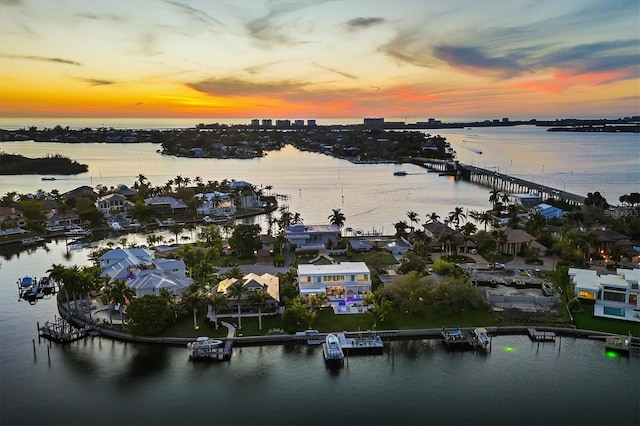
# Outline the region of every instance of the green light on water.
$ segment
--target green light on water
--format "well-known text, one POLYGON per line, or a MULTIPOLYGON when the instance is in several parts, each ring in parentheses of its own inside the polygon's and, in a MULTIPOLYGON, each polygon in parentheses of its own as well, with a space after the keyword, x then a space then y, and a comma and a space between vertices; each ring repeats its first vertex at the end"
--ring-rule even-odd
POLYGON ((515 348, 510 346, 507 346, 503 349, 507 352, 515 352, 515 348))
POLYGON ((617 352, 613 351, 606 351, 605 353, 606 357, 611 358, 618 358, 619 356, 619 354, 617 352))

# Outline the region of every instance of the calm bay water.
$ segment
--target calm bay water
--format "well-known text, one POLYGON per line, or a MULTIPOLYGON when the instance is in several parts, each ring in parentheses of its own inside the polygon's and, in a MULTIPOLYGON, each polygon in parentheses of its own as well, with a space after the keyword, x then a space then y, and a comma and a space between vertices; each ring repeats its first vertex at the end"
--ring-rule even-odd
MULTIPOLYGON (((88 339, 66 346, 52 345, 48 362, 46 343, 38 344, 35 323, 52 320, 57 313, 53 298, 33 306, 17 301, 16 279, 26 274, 41 276, 53 263, 87 264, 87 249, 68 253, 62 241, 0 260, 0 424, 316 424, 493 424, 640 424, 639 359, 606 358, 602 342, 565 338, 558 344, 533 345, 525 336, 494 337, 491 354, 447 353, 437 341, 392 341, 392 356, 352 357, 341 371, 325 370, 320 349, 282 345, 236 349, 229 364, 190 363, 185 349, 126 344, 99 338, 88 339), (36 356, 31 345, 36 338, 36 356)), ((290 195, 290 210, 300 212, 306 223, 324 223, 332 208, 342 208, 350 228, 393 232, 392 223, 406 219, 407 210, 417 211, 423 220, 432 210, 444 216, 456 206, 474 209, 488 209, 488 189, 431 174, 413 165, 358 165, 289 147, 256 160, 222 160, 164 157, 156 153, 157 145, 92 144, 86 145, 22 142, 0 143, 2 151, 32 156, 59 153, 90 165, 89 174, 42 182, 39 176, 3 176, 0 182, 0 195, 13 190, 23 193, 57 188, 63 191, 82 185, 132 183, 141 172, 156 186, 178 175, 207 180, 237 179, 274 187, 273 192, 290 195), (401 167, 410 175, 396 178, 391 173, 401 167)), ((599 190, 613 203, 622 194, 638 190, 638 135, 553 134, 531 127, 437 131, 451 142, 462 162, 485 166, 577 193, 599 190)))
POLYGON ((494 336, 491 353, 447 352, 438 340, 413 340, 389 342, 390 351, 381 356, 352 356, 341 370, 326 370, 320 347, 284 345, 236 348, 229 363, 191 363, 186 348, 128 344, 101 338, 89 338, 64 346, 53 343, 47 356, 47 341, 38 344, 35 323, 53 319, 57 313, 54 299, 42 300, 33 306, 17 300, 15 280, 28 271, 40 274, 52 263, 86 264, 87 249, 75 252, 67 260, 62 242, 2 261, 0 299, 0 422, 4 425, 60 424, 99 425, 129 424, 196 425, 212 424, 281 425, 313 424, 354 425, 462 424, 477 425, 607 425, 636 425, 640 419, 640 358, 606 357, 603 342, 563 337, 557 344, 533 344, 524 336, 494 336), (36 341, 35 356, 31 339, 36 341))
MULTIPOLYGON (((132 185, 141 172, 155 185, 161 185, 179 175, 193 179, 199 175, 204 181, 229 179, 244 180, 259 186, 273 185, 273 192, 292 196, 287 202, 291 211, 299 212, 306 223, 323 223, 334 208, 341 208, 346 217, 346 226, 366 232, 372 230, 393 232, 392 224, 400 220, 407 220, 406 211, 417 211, 423 221, 433 210, 444 218, 456 205, 471 210, 484 210, 490 207, 488 200, 489 190, 470 183, 439 176, 413 165, 376 164, 358 165, 316 153, 302 152, 290 146, 262 158, 247 160, 226 160, 179 158, 157 154, 158 144, 75 144, 20 142, 3 142, 0 147, 3 151, 35 157, 50 154, 61 154, 89 165, 89 172, 74 176, 59 176, 57 181, 44 181, 37 175, 3 176, 0 182, 0 195, 12 191, 27 193, 41 189, 48 191, 56 188, 63 192, 81 185, 132 185), (403 177, 393 176, 393 170, 404 169, 410 174, 403 177)), ((613 204, 617 204, 619 196, 637 190, 640 186, 640 141, 637 134, 594 134, 549 132, 533 126, 520 126, 513 128, 495 128, 440 130, 433 132, 447 137, 456 151, 461 162, 497 170, 560 189, 584 195, 598 190, 613 204)))

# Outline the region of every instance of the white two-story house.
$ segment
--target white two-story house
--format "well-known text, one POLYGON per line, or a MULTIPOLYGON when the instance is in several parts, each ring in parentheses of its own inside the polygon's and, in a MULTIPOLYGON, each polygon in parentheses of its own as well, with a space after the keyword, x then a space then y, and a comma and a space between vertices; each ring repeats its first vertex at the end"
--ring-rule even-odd
POLYGON ((209 193, 200 193, 195 195, 195 197, 198 201, 196 210, 198 215, 209 215, 231 217, 236 214, 236 207, 234 204, 233 198, 230 194, 216 191, 209 193))
POLYGON ((298 251, 312 251, 325 249, 330 241, 334 244, 339 240, 340 234, 340 228, 336 225, 305 225, 301 223, 297 223, 287 227, 285 231, 285 235, 291 247, 298 251))
POLYGON ((574 288, 574 296, 580 299, 594 301, 594 316, 640 322, 640 292, 639 287, 640 269, 617 269, 616 274, 608 274, 598 275, 597 271, 574 268, 570 268, 568 272, 571 282, 574 288))
POLYGON ((324 265, 304 264, 298 266, 298 282, 300 294, 303 297, 316 294, 326 294, 330 304, 346 306, 360 304, 364 295, 371 293, 371 279, 370 270, 364 262, 342 262, 344 263, 324 265))

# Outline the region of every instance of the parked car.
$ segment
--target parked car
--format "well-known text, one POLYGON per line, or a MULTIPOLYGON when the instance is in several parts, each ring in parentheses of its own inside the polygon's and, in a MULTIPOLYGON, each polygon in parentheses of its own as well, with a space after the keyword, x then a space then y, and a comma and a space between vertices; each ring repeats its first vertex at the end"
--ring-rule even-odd
POLYGON ((499 270, 504 270, 506 269, 506 265, 503 263, 495 263, 494 265, 494 269, 499 270))
POLYGON ((469 252, 469 254, 476 255, 478 253, 477 250, 478 249, 470 249, 469 252))

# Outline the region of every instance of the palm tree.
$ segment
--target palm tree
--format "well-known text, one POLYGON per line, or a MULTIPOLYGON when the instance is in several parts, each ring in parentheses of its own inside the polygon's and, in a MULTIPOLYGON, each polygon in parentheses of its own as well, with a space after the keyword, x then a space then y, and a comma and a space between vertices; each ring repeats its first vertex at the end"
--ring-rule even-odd
POLYGON ((449 214, 448 218, 450 222, 455 223, 456 228, 458 230, 461 219, 466 219, 466 215, 464 214, 463 209, 462 207, 455 207, 453 211, 449 213, 449 214))
POLYGON ((394 226, 396 230, 396 236, 401 237, 405 236, 408 225, 405 221, 400 221, 396 223, 395 222, 394 226))
POLYGON ((496 189, 494 189, 490 191, 489 203, 490 202, 493 206, 493 210, 495 211, 497 205, 500 201, 501 197, 500 196, 500 190, 496 189))
POLYGON ((489 224, 493 224, 493 218, 491 214, 489 212, 485 211, 480 215, 479 219, 478 219, 481 224, 484 224, 484 229, 486 233, 488 223, 489 224))
POLYGON ((226 278, 234 278, 238 279, 242 278, 245 274, 244 273, 240 267, 236 265, 229 268, 225 274, 226 278))
POLYGON ((471 222, 467 222, 461 227, 462 231, 465 236, 470 236, 474 234, 477 230, 477 228, 475 224, 471 222))
POLYGON ((434 223, 437 222, 440 217, 436 212, 431 212, 427 219, 430 223, 434 223))
POLYGON ((266 304, 270 297, 266 291, 259 289, 257 289, 251 293, 248 298, 250 303, 258 307, 259 321, 259 330, 262 330, 262 320, 261 316, 262 312, 262 309, 266 304))
POLYGON ((345 217, 343 213, 342 214, 341 209, 332 209, 333 213, 327 217, 329 218, 330 224, 335 225, 341 228, 344 226, 345 221, 345 217))
POLYGON ((451 244, 453 243, 454 239, 453 234, 451 233, 445 233, 441 235, 440 234, 439 240, 441 247, 442 250, 445 250, 446 255, 449 256, 450 252, 451 244))
POLYGON ((502 253, 503 252, 504 254, 504 246, 508 241, 508 237, 506 234, 505 229, 499 229, 494 231, 494 236, 496 240, 496 242, 502 253))
POLYGON ((199 308, 204 304, 206 300, 204 292, 200 289, 198 285, 194 283, 186 289, 182 297, 181 302, 192 310, 193 316, 193 320, 194 330, 197 330, 199 327, 197 323, 197 313, 199 308))
MULTIPOLYGON (((216 318, 220 310, 228 307, 228 302, 227 298, 224 294, 214 293, 211 297, 209 301, 213 311, 216 318)), ((217 320, 215 326, 217 330, 218 327, 218 323, 217 320)))
POLYGON ((265 190, 269 191, 268 192, 268 195, 271 195, 271 191, 273 188, 273 186, 271 185, 267 185, 265 186, 265 190))
POLYGON ((173 233, 175 236, 175 243, 178 244, 178 237, 182 230, 182 225, 175 223, 176 224, 172 224, 169 229, 171 233, 173 233))
POLYGON ((235 282, 227 287, 227 291, 230 297, 236 299, 237 308, 238 312, 238 329, 240 330, 242 329, 241 320, 241 303, 240 301, 246 290, 244 285, 244 281, 238 278, 235 282))
POLYGON ((415 229, 413 225, 415 222, 416 224, 419 222, 418 217, 418 213, 417 213, 414 211, 409 211, 406 213, 411 223, 411 232, 413 233, 415 229))
POLYGON ((126 285, 126 282, 122 280, 115 280, 110 283, 108 291, 109 299, 116 305, 120 305, 119 309, 121 322, 123 329, 124 327, 123 307, 126 302, 132 300, 135 295, 135 291, 126 285))

